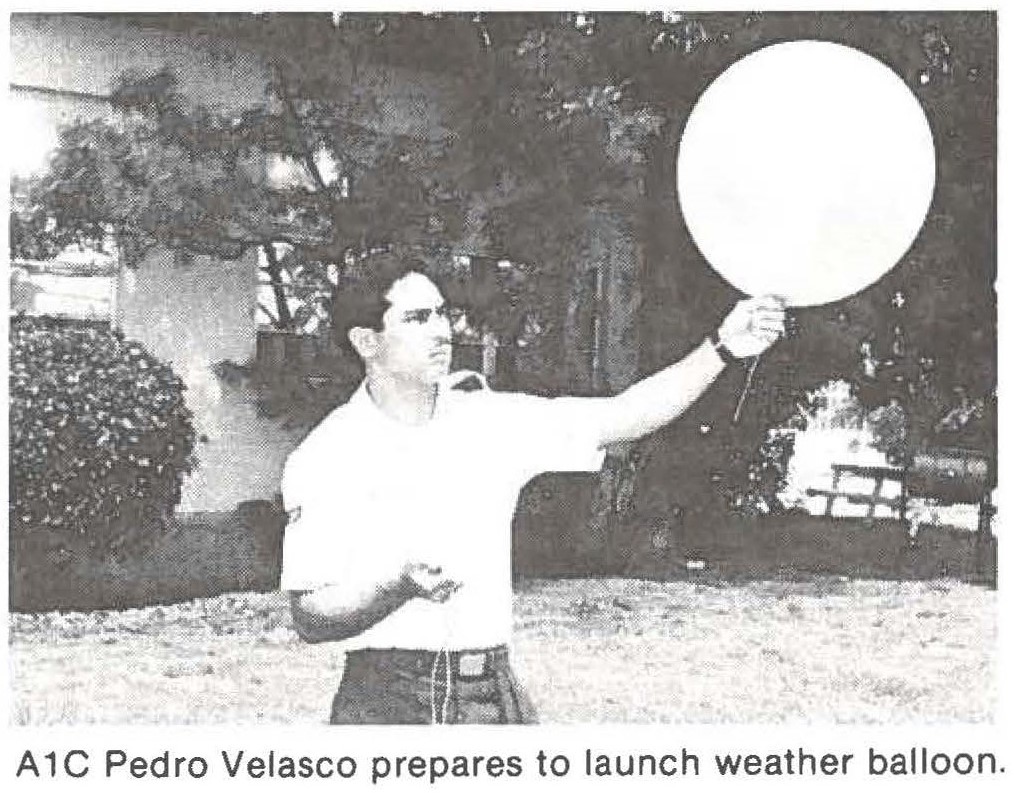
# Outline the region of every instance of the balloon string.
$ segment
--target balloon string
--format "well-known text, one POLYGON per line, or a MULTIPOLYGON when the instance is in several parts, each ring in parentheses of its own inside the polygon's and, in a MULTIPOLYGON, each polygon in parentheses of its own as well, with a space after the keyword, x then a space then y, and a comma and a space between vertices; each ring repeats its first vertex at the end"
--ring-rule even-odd
POLYGON ((752 382, 754 375, 759 363, 760 355, 754 357, 748 371, 747 376, 736 406, 732 420, 733 425, 738 423, 739 417, 752 382))

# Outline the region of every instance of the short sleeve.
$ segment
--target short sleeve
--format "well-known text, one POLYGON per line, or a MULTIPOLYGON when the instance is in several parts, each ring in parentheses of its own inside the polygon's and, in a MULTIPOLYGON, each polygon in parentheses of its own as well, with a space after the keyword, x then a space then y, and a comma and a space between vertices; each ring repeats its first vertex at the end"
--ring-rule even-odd
POLYGON ((317 448, 295 452, 286 464, 282 480, 282 496, 287 518, 283 539, 280 588, 284 591, 305 591, 340 583, 352 586, 366 586, 391 575, 403 562, 400 546, 385 541, 387 535, 376 527, 370 516, 377 511, 377 504, 363 488, 350 481, 349 472, 317 448))
POLYGON ((325 568, 324 557, 313 537, 311 531, 307 531, 305 524, 301 526, 299 520, 294 521, 290 516, 284 535, 280 587, 284 591, 303 591, 316 589, 328 583, 329 571, 325 568))
POLYGON ((288 521, 284 530, 280 588, 285 591, 312 590, 325 584, 329 576, 325 561, 327 555, 321 545, 325 537, 316 505, 312 497, 312 484, 300 470, 298 455, 292 455, 286 464, 282 480, 282 498, 288 521))
POLYGON ((503 428, 508 434, 508 446, 513 448, 528 475, 533 476, 547 472, 592 472, 600 470, 606 454, 599 444, 599 432, 594 399, 569 397, 551 398, 511 394, 503 395, 505 407, 503 428))

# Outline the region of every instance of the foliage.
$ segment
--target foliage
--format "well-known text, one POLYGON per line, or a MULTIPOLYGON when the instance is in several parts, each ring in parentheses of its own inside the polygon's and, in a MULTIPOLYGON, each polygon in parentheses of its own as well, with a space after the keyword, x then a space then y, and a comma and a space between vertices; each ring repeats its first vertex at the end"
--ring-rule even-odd
POLYGON ((733 472, 737 479, 745 484, 726 494, 729 509, 738 514, 759 516, 782 512, 783 506, 777 495, 784 489, 787 479, 789 462, 793 454, 794 436, 790 433, 771 432, 752 457, 744 457, 744 471, 733 472))
MULTIPOLYGON (((286 427, 300 433, 306 433, 322 420, 335 407, 347 400, 361 380, 362 368, 359 360, 352 360, 352 355, 331 348, 317 351, 310 357, 296 357, 281 364, 270 361, 253 361, 244 365, 226 360, 215 365, 215 373, 223 384, 244 394, 246 399, 255 406, 260 415, 277 420, 286 427)), ((302 337, 289 335, 291 341, 300 341, 302 337)))
MULTIPOLYGON (((995 15, 985 14, 664 14, 266 14, 231 17, 232 33, 269 63, 272 77, 263 106, 240 113, 217 113, 186 103, 171 75, 127 76, 115 100, 129 113, 122 128, 87 124, 68 131, 50 174, 17 204, 11 245, 28 251, 123 231, 137 239, 234 255, 255 246, 277 299, 270 313, 279 329, 325 328, 347 258, 394 245, 449 268, 455 300, 468 308, 473 327, 493 330, 506 346, 528 345, 518 357, 548 392, 573 382, 564 360, 581 347, 566 325, 576 312, 589 262, 590 211, 623 217, 644 257, 626 277, 637 278, 640 369, 645 374, 677 359, 712 329, 737 296, 708 268, 680 222, 671 170, 681 128, 704 86, 738 57, 770 43, 804 36, 837 41, 869 51, 906 79, 928 115, 937 149, 938 181, 933 207, 919 239, 894 271, 869 290, 833 305, 798 311, 798 332, 765 355, 737 424, 730 422, 745 376, 731 372, 677 425, 647 443, 638 488, 646 515, 673 508, 707 517, 718 503, 763 511, 784 466, 785 446, 767 447, 769 428, 787 425, 814 387, 836 377, 853 381, 868 408, 897 403, 904 413, 902 446, 896 416, 884 442, 902 450, 934 441, 951 425, 995 448, 996 324, 995 15), (430 102, 419 102, 414 132, 383 126, 397 114, 384 86, 394 69, 402 77, 424 73, 443 115, 426 115, 430 102), (277 165, 290 176, 281 182, 266 178, 277 165), (455 270, 454 254, 471 260, 455 270)), ((279 405, 295 387, 307 415, 313 397, 298 378, 270 386, 279 405)))
POLYGON ((167 513, 179 502, 182 479, 191 470, 194 432, 183 396, 184 386, 171 369, 136 344, 100 325, 19 316, 10 323, 10 458, 11 472, 10 521, 12 541, 43 547, 60 564, 74 551, 86 550, 101 556, 118 550, 156 529, 167 513))
POLYGON ((567 287, 567 275, 579 262, 588 206, 608 195, 626 177, 620 160, 652 134, 657 123, 617 76, 633 40, 639 58, 670 44, 666 31, 684 28, 642 15, 505 14, 479 15, 353 14, 333 25, 325 14, 237 16, 231 29, 269 63, 272 77, 262 105, 242 112, 215 111, 189 103, 172 73, 125 74, 111 99, 126 115, 122 124, 82 122, 65 128, 48 174, 27 190, 17 187, 19 210, 12 215, 11 251, 16 257, 58 248, 72 241, 101 245, 111 236, 127 241, 136 262, 151 245, 162 244, 232 257, 257 247, 276 300, 264 309, 278 329, 326 328, 332 295, 348 256, 396 244, 442 256, 449 251, 536 264, 521 302, 495 301, 496 289, 474 302, 487 312, 473 318, 511 343, 518 334, 518 315, 538 317, 548 333, 567 287), (380 80, 393 67, 405 75, 422 70, 451 97, 441 118, 430 118, 424 131, 410 135, 383 129, 388 99, 363 73, 380 80))
MULTIPOLYGON (((792 311, 797 330, 763 356, 737 424, 730 422, 746 373, 734 369, 722 377, 707 396, 653 446, 639 484, 642 504, 667 497, 683 514, 705 526, 713 519, 716 496, 750 492, 749 463, 772 427, 785 426, 806 402, 806 393, 827 380, 844 379, 853 384, 866 410, 890 404, 893 396, 905 414, 907 448, 930 443, 995 447, 996 331, 995 81, 996 57, 995 19, 988 14, 762 14, 726 21, 727 43, 701 47, 683 72, 653 73, 652 94, 670 96, 669 144, 675 149, 680 126, 701 87, 739 54, 776 41, 810 37, 836 41, 866 50, 894 69, 916 94, 929 120, 937 152, 937 187, 923 231, 897 267, 869 289, 835 304, 792 311), (940 433, 947 415, 976 415, 976 410, 958 410, 963 403, 981 406, 982 421, 970 420, 961 433, 940 433), (895 327, 901 328, 899 352, 894 353, 895 327), (865 349, 872 355, 876 367, 868 373, 865 349)), ((678 357, 715 326, 737 295, 712 274, 683 228, 659 211, 658 222, 642 236, 657 264, 646 273, 644 309, 644 368, 650 371, 678 357)), ((655 189, 667 208, 677 205, 668 173, 655 189)), ((703 23, 714 31, 715 16, 706 15, 703 23)))
MULTIPOLYGON (((932 338, 909 308, 907 296, 914 290, 899 290, 894 293, 861 349, 862 364, 857 391, 864 403, 871 408, 870 417, 880 447, 894 463, 905 464, 919 449, 931 446, 964 446, 983 451, 996 461, 996 396, 990 371, 969 371, 967 363, 953 354, 961 348, 949 349, 932 338)), ((968 322, 973 324, 972 332, 963 334, 966 345, 969 341, 975 346, 963 348, 967 355, 980 362, 989 355, 992 344, 988 330, 973 327, 982 320, 970 318, 968 322)))

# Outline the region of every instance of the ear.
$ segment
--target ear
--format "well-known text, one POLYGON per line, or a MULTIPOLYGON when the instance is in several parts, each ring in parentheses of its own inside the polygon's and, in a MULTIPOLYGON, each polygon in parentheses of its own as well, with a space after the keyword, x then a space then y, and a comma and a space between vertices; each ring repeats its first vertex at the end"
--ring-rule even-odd
POLYGON ((379 341, 377 332, 369 328, 363 327, 353 327, 348 332, 348 338, 350 343, 353 348, 363 360, 369 360, 376 356, 378 349, 379 341))

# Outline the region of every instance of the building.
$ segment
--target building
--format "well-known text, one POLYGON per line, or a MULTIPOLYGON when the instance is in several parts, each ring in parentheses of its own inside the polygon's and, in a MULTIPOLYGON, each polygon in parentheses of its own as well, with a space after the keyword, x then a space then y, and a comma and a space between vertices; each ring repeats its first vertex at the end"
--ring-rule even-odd
MULTIPOLYGON (((247 361, 256 351, 255 307, 258 275, 257 258, 253 251, 234 260, 214 260, 159 248, 132 267, 116 266, 105 296, 109 322, 172 365, 188 386, 188 399, 202 440, 196 449, 200 465, 186 485, 181 509, 191 511, 230 509, 240 501, 273 495, 284 457, 295 440, 257 416, 254 407, 221 387, 213 366, 222 360, 247 361)), ((9 121, 22 134, 13 137, 11 159, 15 174, 26 176, 43 168, 60 126, 75 120, 118 121, 107 97, 123 72, 152 73, 169 67, 179 75, 181 89, 195 100, 223 110, 240 110, 263 104, 268 74, 259 59, 228 38, 141 25, 113 15, 15 14, 11 17, 9 121)), ((60 287, 65 293, 103 287, 93 279, 68 278, 60 287)), ((35 296, 37 307, 45 311, 45 293, 35 296)))
MULTIPOLYGON (((246 363, 272 346, 258 341, 258 255, 253 249, 233 260, 159 248, 133 263, 116 262, 106 301, 110 323, 172 365, 185 382, 201 440, 196 450, 199 466, 185 486, 182 511, 229 510, 238 502, 275 496, 283 462, 300 434, 260 415, 247 394, 223 381, 215 372, 221 362, 246 363)), ((109 102, 109 93, 123 73, 151 74, 167 68, 179 75, 179 88, 189 99, 224 113, 251 109, 268 103, 269 66, 255 44, 241 32, 251 15, 205 14, 14 14, 11 19, 11 63, 9 111, 20 131, 12 156, 16 173, 25 176, 43 167, 61 125, 77 119, 117 122, 117 112, 109 102)), ((561 319, 568 340, 561 369, 570 388, 584 394, 619 390, 635 377, 638 364, 638 271, 644 260, 643 248, 634 238, 631 217, 642 193, 644 163, 621 146, 611 146, 618 160, 629 159, 630 178, 621 194, 606 193, 587 210, 585 256, 574 276, 573 293, 561 319)), ((426 145, 449 136, 441 113, 455 103, 454 76, 380 63, 356 73, 357 89, 371 93, 371 111, 362 118, 346 119, 373 135, 426 145)), ((462 235, 452 242, 458 255, 487 260, 489 242, 482 233, 483 214, 491 196, 478 196, 462 235)), ((495 341, 486 335, 485 353, 469 363, 494 368, 495 341)), ((268 178, 289 178, 283 163, 264 163, 268 178)), ((73 278, 72 288, 83 289, 86 280, 73 278)), ((44 310, 45 295, 35 297, 37 308, 44 310)), ((330 15, 319 15, 321 24, 330 24, 330 15)))

